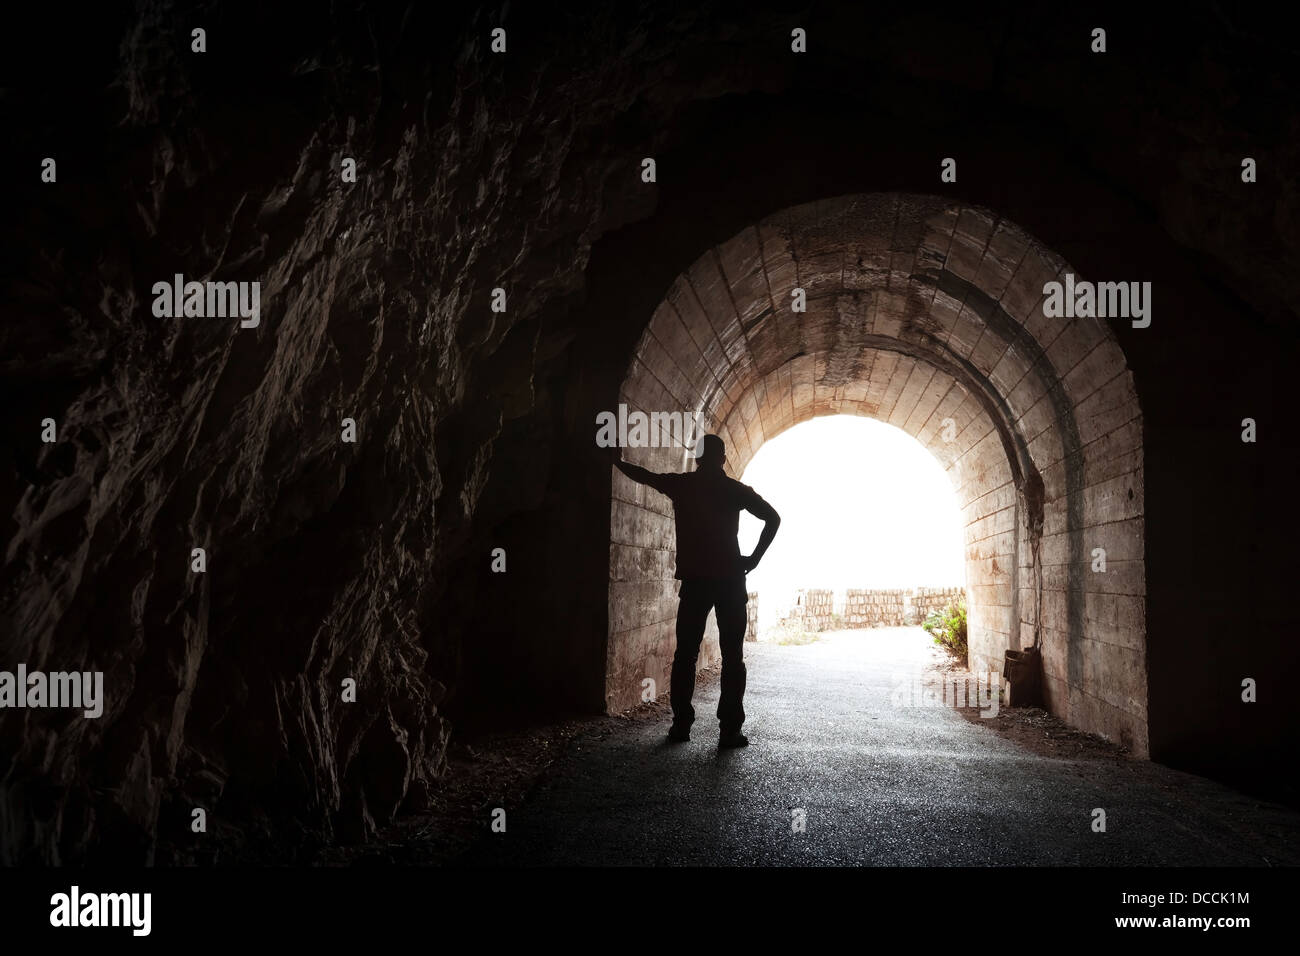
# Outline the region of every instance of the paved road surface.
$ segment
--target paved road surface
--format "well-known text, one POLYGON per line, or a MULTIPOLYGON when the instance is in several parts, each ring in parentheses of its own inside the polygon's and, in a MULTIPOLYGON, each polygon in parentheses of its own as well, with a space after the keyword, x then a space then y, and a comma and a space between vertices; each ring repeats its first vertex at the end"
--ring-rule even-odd
POLYGON ((572 756, 520 807, 507 807, 507 832, 485 837, 466 861, 472 865, 1041 865, 1256 865, 1300 863, 1300 814, 1246 797, 1218 784, 1151 763, 1110 759, 1062 760, 1037 755, 946 708, 902 706, 892 702, 900 682, 917 676, 933 655, 927 636, 917 627, 834 633, 809 646, 746 644, 749 748, 724 752, 716 749, 717 680, 697 690, 697 721, 689 744, 665 744, 666 724, 634 722, 572 756), (1093 808, 1106 811, 1106 833, 1092 832, 1093 808), (792 810, 804 810, 807 830, 792 833, 792 810))

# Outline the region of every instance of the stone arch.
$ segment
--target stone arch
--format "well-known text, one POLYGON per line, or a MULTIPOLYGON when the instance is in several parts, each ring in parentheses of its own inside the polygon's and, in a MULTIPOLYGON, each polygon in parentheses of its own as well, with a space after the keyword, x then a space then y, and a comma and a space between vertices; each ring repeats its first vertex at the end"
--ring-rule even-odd
MULTIPOLYGON (((927 447, 947 470, 963 508, 972 668, 1000 670, 1004 650, 1029 644, 1042 635, 1048 708, 1077 727, 1115 739, 1146 756, 1147 730, 1142 424, 1133 377, 1108 322, 1126 319, 1053 318, 1043 314, 1044 284, 1078 272, 1020 228, 986 209, 934 196, 885 193, 846 196, 797 206, 771 215, 703 254, 675 280, 643 331, 622 383, 619 400, 631 410, 687 412, 727 441, 731 473, 738 475, 765 440, 815 415, 862 414, 899 426, 927 447), (1106 550, 1106 572, 1091 571, 1093 548, 1106 550), (796 287, 806 292, 806 312, 791 310, 796 287)), ((674 642, 673 528, 669 501, 615 472, 612 489, 606 707, 612 711, 637 703, 645 676, 666 685, 674 642)), ((663 447, 625 449, 627 459, 662 472, 689 468, 689 450, 674 442, 663 447)), ((700 666, 716 660, 716 634, 708 635, 700 666)))

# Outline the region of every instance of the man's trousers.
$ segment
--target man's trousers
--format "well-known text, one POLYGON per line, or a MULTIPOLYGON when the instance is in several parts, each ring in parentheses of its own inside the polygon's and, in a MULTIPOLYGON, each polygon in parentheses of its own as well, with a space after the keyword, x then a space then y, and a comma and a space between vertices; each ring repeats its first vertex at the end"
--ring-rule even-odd
POLYGON ((703 638, 709 611, 715 609, 722 657, 721 696, 717 714, 723 736, 739 732, 745 719, 742 703, 746 680, 746 670, 743 660, 743 645, 747 624, 747 593, 745 576, 722 579, 688 579, 681 582, 676 627, 676 650, 672 666, 670 695, 675 727, 690 728, 695 716, 692 702, 699 649, 703 638))

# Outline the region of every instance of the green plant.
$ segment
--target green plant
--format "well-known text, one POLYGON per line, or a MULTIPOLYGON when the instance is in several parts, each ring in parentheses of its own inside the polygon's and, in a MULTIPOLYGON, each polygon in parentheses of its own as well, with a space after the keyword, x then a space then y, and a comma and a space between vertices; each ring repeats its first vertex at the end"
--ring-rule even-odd
POLYGON ((967 609, 963 599, 940 610, 932 611, 921 626, 933 637, 935 642, 965 662, 968 658, 968 632, 967 609))

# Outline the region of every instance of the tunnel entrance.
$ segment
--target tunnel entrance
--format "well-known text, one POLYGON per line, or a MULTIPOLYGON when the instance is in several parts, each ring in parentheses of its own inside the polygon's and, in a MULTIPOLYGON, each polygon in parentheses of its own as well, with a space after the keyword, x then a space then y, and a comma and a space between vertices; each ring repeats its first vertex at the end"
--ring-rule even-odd
MULTIPOLYGON (((753 457, 739 480, 755 488, 782 516, 781 534, 760 565, 746 576, 750 598, 751 640, 803 641, 810 631, 919 624, 934 606, 958 601, 965 593, 964 526, 950 477, 927 450, 907 433, 875 418, 824 414, 769 439, 753 457)), ((747 513, 740 514, 740 553, 750 554, 759 540, 763 522, 747 513)))
MULTIPOLYGON (((1071 724, 1148 755, 1142 422, 1132 375, 1110 328, 1098 317, 1057 317, 1045 305, 1048 284, 1079 273, 1059 256, 994 212, 936 197, 891 193, 840 197, 782 210, 705 252, 674 282, 648 322, 622 381, 618 401, 647 416, 677 412, 725 439, 729 474, 739 476, 764 442, 817 415, 848 414, 879 419, 903 430, 927 448, 949 474, 963 513, 971 671, 1001 671, 1004 652, 1042 640, 1046 707, 1071 724)), ((639 704, 647 677, 666 689, 675 640, 674 534, 670 502, 614 471, 612 480, 608 627, 605 651, 605 701, 611 713, 639 704)), ((624 448, 625 459, 658 472, 691 469, 689 441, 672 440, 624 448)), ((701 667, 718 659, 713 625, 701 653, 701 667)))

